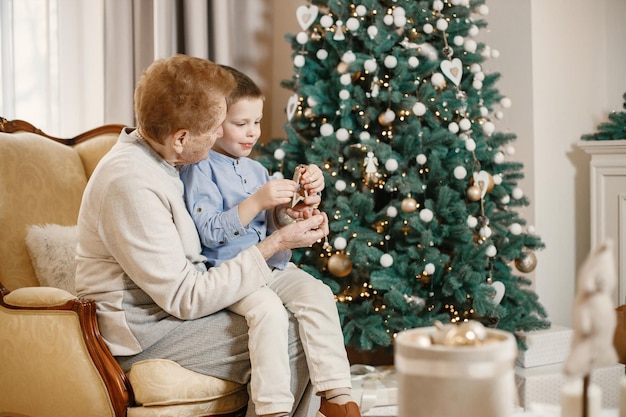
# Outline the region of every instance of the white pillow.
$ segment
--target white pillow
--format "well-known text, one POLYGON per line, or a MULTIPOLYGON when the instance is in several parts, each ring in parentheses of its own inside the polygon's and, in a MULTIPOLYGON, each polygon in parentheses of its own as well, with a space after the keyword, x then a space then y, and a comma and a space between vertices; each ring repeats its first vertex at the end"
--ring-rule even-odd
POLYGON ((26 245, 32 261, 36 276, 41 286, 60 288, 76 296, 75 283, 76 259, 75 261, 77 239, 76 232, 76 226, 64 226, 56 224, 47 224, 43 225, 32 225, 27 228, 26 245))

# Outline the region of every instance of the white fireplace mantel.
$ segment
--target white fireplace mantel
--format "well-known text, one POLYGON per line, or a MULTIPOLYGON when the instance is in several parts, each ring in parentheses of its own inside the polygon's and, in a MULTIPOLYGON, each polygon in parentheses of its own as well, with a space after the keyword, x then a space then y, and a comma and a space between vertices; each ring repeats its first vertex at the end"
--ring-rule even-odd
POLYGON ((595 248, 606 240, 611 239, 615 244, 618 279, 618 285, 615 295, 615 305, 623 305, 626 301, 626 139, 622 140, 588 141, 579 141, 578 146, 591 156, 590 165, 590 222, 591 248, 595 248))

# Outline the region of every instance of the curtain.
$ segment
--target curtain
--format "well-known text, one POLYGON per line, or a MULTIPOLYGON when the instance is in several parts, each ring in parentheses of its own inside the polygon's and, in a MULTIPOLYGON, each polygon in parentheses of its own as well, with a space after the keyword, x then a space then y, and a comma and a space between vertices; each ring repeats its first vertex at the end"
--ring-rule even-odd
POLYGON ((259 54, 267 57, 257 45, 255 38, 266 14, 261 11, 268 0, 88 0, 0 0, 0 116, 27 120, 51 135, 68 137, 106 123, 134 124, 133 97, 135 82, 144 69, 157 59, 180 53, 206 58, 224 64, 237 66, 257 79, 255 71, 268 65, 251 65, 259 54))
POLYGON ((133 94, 136 81, 140 75, 154 60, 171 56, 180 53, 213 60, 220 63, 231 64, 230 37, 230 18, 234 13, 234 2, 226 0, 105 0, 104 17, 105 37, 104 58, 105 87, 104 98, 105 107, 104 114, 105 123, 122 123, 134 126, 133 94))

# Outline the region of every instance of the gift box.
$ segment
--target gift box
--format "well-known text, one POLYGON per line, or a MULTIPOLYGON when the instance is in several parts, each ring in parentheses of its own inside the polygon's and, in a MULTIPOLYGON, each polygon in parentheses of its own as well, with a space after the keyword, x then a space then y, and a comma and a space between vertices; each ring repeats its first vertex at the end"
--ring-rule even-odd
MULTIPOLYGON (((515 367, 515 378, 518 391, 520 405, 526 408, 533 403, 560 405, 561 391, 567 379, 563 372, 563 364, 558 364, 529 368, 515 367)), ((617 364, 613 366, 594 369, 591 374, 591 382, 599 386, 602 392, 602 407, 608 409, 618 408, 619 402, 619 388, 621 379, 625 374, 624 364, 617 364)))
POLYGON ((545 329, 521 333, 520 336, 527 346, 526 351, 520 349, 516 365, 525 368, 556 364, 564 362, 569 354, 571 347, 571 342, 573 334, 573 330, 563 326, 553 325, 549 329, 545 329))
POLYGON ((386 406, 374 407, 365 412, 362 412, 361 415, 363 417, 398 417, 398 408, 397 404, 392 406, 386 406))
MULTIPOLYGON (((396 338, 394 361, 398 376, 398 405, 399 417, 512 417, 516 398, 514 368, 517 355, 516 341, 511 333, 493 329, 485 329, 486 339, 478 343, 463 345, 452 345, 438 342, 438 331, 432 326, 400 332, 396 338)), ((475 340, 478 333, 474 332, 466 341, 475 340)), ((461 325, 457 326, 462 334, 461 325)), ((451 341, 458 339, 452 336, 451 341)))
POLYGON ((359 364, 355 364, 350 367, 352 384, 352 397, 359 405, 362 415, 374 416, 393 415, 397 415, 397 406, 394 414, 380 414, 394 412, 393 410, 386 410, 382 407, 396 406, 398 399, 398 390, 395 370, 393 366, 374 366, 359 364), (371 409, 379 414, 365 414, 371 409), (373 410, 375 408, 379 410, 373 410))

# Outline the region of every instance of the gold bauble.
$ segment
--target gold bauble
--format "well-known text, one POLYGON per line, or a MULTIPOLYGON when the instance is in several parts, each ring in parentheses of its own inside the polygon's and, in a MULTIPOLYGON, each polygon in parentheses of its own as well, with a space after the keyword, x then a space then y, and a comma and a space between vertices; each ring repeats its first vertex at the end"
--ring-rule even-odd
POLYGON ((328 270, 335 276, 341 278, 345 277, 351 273, 352 269, 352 265, 351 261, 348 256, 343 253, 338 253, 331 256, 328 260, 328 270))
POLYGON ((471 201, 478 201, 481 199, 481 195, 482 193, 480 188, 476 185, 472 185, 467 189, 466 194, 467 198, 471 201))
POLYGON ((412 213, 416 211, 418 206, 418 204, 416 200, 410 197, 409 197, 402 199, 401 206, 401 210, 405 213, 412 213))
POLYGON ((515 265, 518 270, 523 273, 527 273, 531 272, 536 268, 537 264, 537 260, 534 252, 530 251, 526 251, 520 258, 515 259, 515 265))

